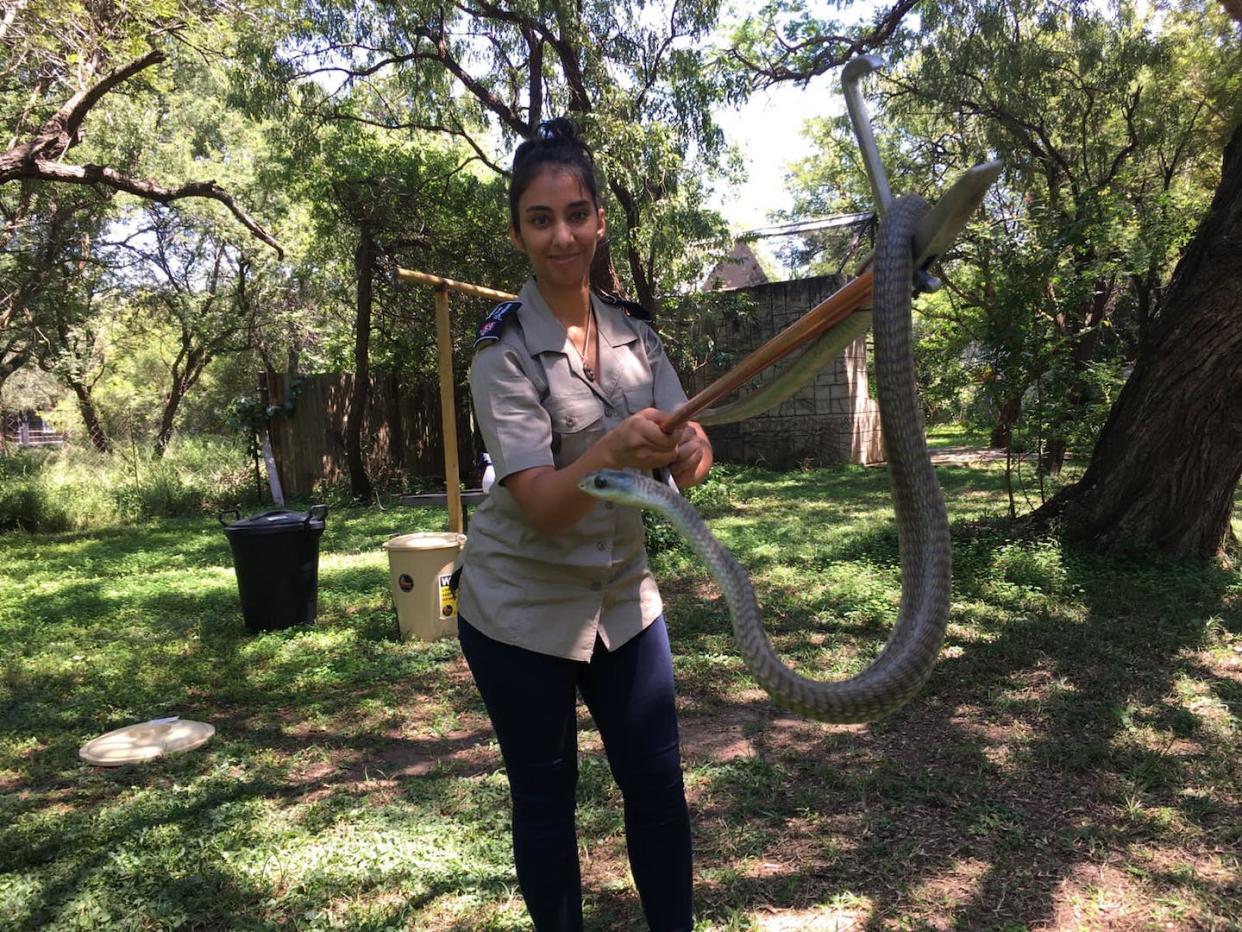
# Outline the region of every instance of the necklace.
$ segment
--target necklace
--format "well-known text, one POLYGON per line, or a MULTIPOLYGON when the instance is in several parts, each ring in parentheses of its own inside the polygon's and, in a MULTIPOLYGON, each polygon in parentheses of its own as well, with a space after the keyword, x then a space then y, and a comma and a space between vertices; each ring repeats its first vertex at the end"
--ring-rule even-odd
POLYGON ((574 346, 581 357, 583 373, 589 382, 594 382, 596 379, 596 375, 594 370, 588 362, 587 358, 590 351, 591 328, 594 315, 592 309, 588 307, 588 317, 585 329, 585 333, 582 350, 578 350, 576 343, 574 346))

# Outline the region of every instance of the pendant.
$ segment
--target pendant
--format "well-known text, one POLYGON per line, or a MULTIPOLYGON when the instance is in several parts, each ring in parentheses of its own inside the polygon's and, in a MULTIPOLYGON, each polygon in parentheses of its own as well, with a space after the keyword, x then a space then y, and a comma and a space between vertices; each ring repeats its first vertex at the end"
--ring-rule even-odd
POLYGON ((584 362, 583 365, 583 372, 588 381, 595 382, 596 376, 592 367, 584 362))

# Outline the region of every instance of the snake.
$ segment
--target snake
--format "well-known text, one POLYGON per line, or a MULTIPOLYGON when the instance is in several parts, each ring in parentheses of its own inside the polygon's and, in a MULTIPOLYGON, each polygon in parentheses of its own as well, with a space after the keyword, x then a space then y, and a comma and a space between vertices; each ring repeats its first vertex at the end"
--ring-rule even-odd
POLYGON ((867 668, 848 679, 831 681, 809 678, 791 669, 779 657, 763 628, 762 616, 747 572, 713 534, 691 504, 671 487, 633 470, 595 470, 578 481, 579 489, 597 498, 658 512, 678 530, 711 573, 724 596, 742 659, 756 681, 777 704, 809 718, 836 723, 868 722, 889 714, 910 700, 927 680, 937 660, 947 627, 951 572, 951 548, 945 504, 929 457, 915 380, 912 347, 912 238, 916 224, 928 209, 927 201, 912 195, 894 200, 880 223, 874 255, 873 320, 877 389, 899 547, 901 590, 897 618, 881 652, 867 668))

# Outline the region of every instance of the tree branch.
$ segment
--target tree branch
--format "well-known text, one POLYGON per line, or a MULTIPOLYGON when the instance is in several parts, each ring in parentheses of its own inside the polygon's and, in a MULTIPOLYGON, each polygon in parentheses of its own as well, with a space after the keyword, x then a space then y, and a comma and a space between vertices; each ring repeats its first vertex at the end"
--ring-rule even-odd
POLYGON ((150 181, 131 177, 106 166, 93 164, 81 165, 69 165, 40 159, 31 164, 23 166, 21 173, 13 177, 20 179, 28 179, 86 185, 101 185, 148 200, 165 203, 187 198, 203 198, 215 200, 227 207, 237 220, 256 237, 274 249, 279 257, 283 258, 283 250, 279 243, 242 208, 235 202, 231 195, 212 181, 189 182, 174 188, 167 188, 150 181))
POLYGON ((42 159, 53 160, 63 158, 66 152, 78 143, 80 127, 90 110, 106 94, 125 81, 144 70, 164 61, 167 57, 159 50, 152 51, 109 73, 93 86, 74 95, 51 117, 42 126, 31 140, 0 154, 0 184, 16 175, 22 163, 42 159))
POLYGON ((145 55, 129 62, 106 75, 91 87, 72 96, 39 130, 31 140, 0 153, 0 185, 10 181, 35 180, 91 185, 101 185, 163 203, 190 197, 201 197, 220 201, 256 237, 270 246, 283 258, 283 250, 277 241, 213 181, 188 183, 175 188, 167 188, 146 180, 133 178, 106 166, 89 164, 80 166, 62 163, 67 151, 79 143, 81 125, 93 107, 108 93, 137 74, 166 60, 166 54, 154 48, 145 55))
POLYGON ((806 83, 815 77, 844 64, 856 55, 881 45, 891 37, 907 14, 920 0, 898 0, 876 23, 870 31, 854 37, 835 35, 821 35, 796 44, 787 43, 778 33, 774 38, 783 50, 768 63, 762 64, 749 60, 737 49, 731 49, 727 55, 750 71, 757 87, 766 88, 788 81, 806 83), (788 65, 786 62, 810 50, 814 50, 805 65, 788 65))

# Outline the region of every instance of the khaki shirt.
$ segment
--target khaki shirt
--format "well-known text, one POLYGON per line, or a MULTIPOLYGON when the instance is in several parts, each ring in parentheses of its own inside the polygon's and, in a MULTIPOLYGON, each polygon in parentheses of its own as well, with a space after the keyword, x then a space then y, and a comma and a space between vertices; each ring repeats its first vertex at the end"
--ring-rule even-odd
POLYGON ((493 639, 541 653, 577 660, 591 658, 597 633, 609 650, 615 650, 658 618, 663 608, 657 585, 647 567, 640 511, 598 501, 576 525, 552 537, 528 527, 515 500, 501 483, 506 476, 535 466, 565 467, 628 416, 651 406, 670 412, 687 400, 657 335, 648 323, 629 317, 624 309, 592 296, 598 335, 597 383, 588 381, 582 371, 582 359, 531 279, 519 294, 520 308, 505 321, 499 340, 479 346, 468 375, 477 422, 495 470, 496 482, 470 522, 459 593, 461 617, 493 639))

